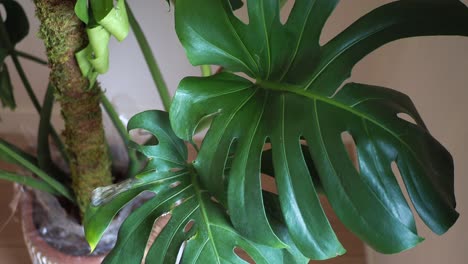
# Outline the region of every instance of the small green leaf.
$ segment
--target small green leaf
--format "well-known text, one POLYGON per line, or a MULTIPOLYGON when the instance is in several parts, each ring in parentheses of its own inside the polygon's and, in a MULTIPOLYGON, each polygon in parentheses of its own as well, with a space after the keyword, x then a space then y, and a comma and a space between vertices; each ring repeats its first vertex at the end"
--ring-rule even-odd
POLYGON ((168 171, 175 168, 185 168, 188 155, 187 148, 184 141, 177 137, 174 133, 167 119, 167 113, 158 111, 145 111, 131 118, 128 123, 127 127, 128 131, 135 129, 143 129, 150 132, 158 141, 157 145, 148 145, 150 146, 136 144, 136 143, 130 145, 135 149, 146 156, 151 158, 148 169, 156 169, 159 171, 168 171))
MULTIPOLYGON (((9 37, 10 44, 14 46, 27 36, 29 32, 29 23, 26 15, 23 9, 19 3, 15 1, 11 0, 1 0, 0 2, 4 7, 6 11, 7 17, 4 23, 6 29, 9 37)), ((8 49, 9 44, 4 43, 0 43, 1 47, 8 49)))
POLYGON ((13 110, 16 108, 16 102, 14 97, 12 84, 10 78, 7 66, 6 64, 3 64, 1 68, 0 69, 0 100, 4 108, 8 107, 9 108, 13 110))
POLYGON ((147 111, 137 115, 130 120, 128 129, 144 129, 157 137, 158 146, 141 146, 136 148, 147 156, 150 164, 135 178, 116 185, 100 188, 94 192, 92 203, 85 216, 85 229, 86 237, 93 249, 112 219, 121 208, 144 192, 155 193, 154 197, 148 200, 125 220, 119 232, 118 240, 114 248, 105 259, 104 263, 146 263, 175 263, 181 246, 185 245, 182 255, 182 263, 246 263, 233 251, 237 247, 243 249, 256 263, 273 264, 292 263, 306 263, 307 259, 299 253, 289 238, 287 231, 276 222, 275 228, 283 239, 288 241, 289 248, 285 249, 273 248, 257 244, 240 235, 232 226, 224 208, 211 199, 211 195, 199 184, 197 173, 191 165, 181 160, 187 158, 187 150, 184 142, 177 138, 171 130, 167 113, 156 111, 147 111), (167 214, 171 215, 169 222, 162 230, 150 248, 147 257, 143 260, 145 249, 156 219, 167 214), (188 224, 193 224, 190 229, 188 224))

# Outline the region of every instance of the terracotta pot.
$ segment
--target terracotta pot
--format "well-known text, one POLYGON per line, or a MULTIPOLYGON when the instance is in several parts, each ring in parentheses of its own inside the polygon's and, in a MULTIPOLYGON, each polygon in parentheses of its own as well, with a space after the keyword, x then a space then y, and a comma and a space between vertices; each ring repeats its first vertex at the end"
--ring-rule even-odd
POLYGON ((28 192, 24 192, 24 196, 21 205, 22 229, 25 242, 33 264, 81 264, 85 263, 88 264, 97 264, 101 263, 105 256, 74 256, 68 255, 56 249, 43 240, 33 221, 33 208, 32 195, 28 192))

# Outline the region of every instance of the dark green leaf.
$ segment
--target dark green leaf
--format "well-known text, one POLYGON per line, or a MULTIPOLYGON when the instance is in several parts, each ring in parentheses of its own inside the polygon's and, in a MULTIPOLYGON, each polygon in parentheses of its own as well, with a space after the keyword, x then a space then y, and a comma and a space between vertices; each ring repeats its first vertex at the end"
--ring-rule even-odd
POLYGON ((0 63, 3 64, 5 59, 9 54, 7 50, 4 48, 0 48, 0 63))
POLYGON ((150 170, 155 169, 159 171, 168 171, 175 168, 185 168, 188 155, 187 148, 184 141, 177 137, 174 133, 167 119, 167 113, 156 111, 145 111, 131 118, 127 126, 128 131, 135 129, 144 129, 153 135, 158 141, 158 145, 147 145, 131 144, 136 150, 148 157, 151 157, 148 168, 150 170))
POLYGON ((74 195, 72 191, 66 186, 55 179, 43 171, 37 166, 37 162, 29 155, 16 148, 16 147, 5 141, 0 139, 0 159, 12 163, 19 165, 28 170, 42 180, 52 188, 58 193, 69 200, 74 202, 74 195))
MULTIPOLYGON (((0 2, 4 7, 6 11, 7 17, 4 23, 6 29, 9 36, 9 41, 11 45, 15 45, 20 42, 23 38, 27 36, 29 32, 29 25, 27 17, 23 9, 19 3, 15 1, 11 0, 1 0, 0 2)), ((9 49, 10 44, 4 43, 0 43, 1 47, 9 49)))
POLYGON ((170 219, 149 250, 145 263, 175 263, 181 246, 185 244, 182 256, 182 263, 246 263, 233 252, 236 247, 243 249, 257 263, 273 264, 278 263, 307 263, 305 257, 295 250, 294 245, 288 238, 288 234, 279 224, 275 226, 283 239, 287 241, 291 248, 285 249, 278 249, 256 244, 242 236, 232 227, 225 209, 213 201, 209 193, 199 185, 197 173, 189 163, 180 164, 179 159, 186 157, 187 150, 182 140, 175 138, 170 128, 168 114, 158 111, 149 111, 138 114, 129 121, 129 130, 138 128, 147 130, 158 138, 158 146, 141 146, 137 148, 150 159, 150 165, 134 179, 115 185, 97 189, 93 196, 92 204, 85 217, 85 228, 86 236, 93 249, 112 219, 120 209, 143 192, 150 192, 156 194, 129 216, 121 227, 117 243, 103 263, 141 263, 155 220, 166 214, 171 214, 170 219), (165 152, 169 153, 166 161, 159 155, 165 152), (188 223, 193 223, 191 229, 187 230, 188 223), (157 154, 158 160, 153 162, 151 160, 155 159, 157 154))
POLYGON ((46 183, 40 180, 34 178, 30 176, 21 175, 6 171, 2 170, 0 170, 0 179, 9 181, 13 182, 33 188, 37 190, 43 191, 49 193, 53 195, 60 195, 55 189, 46 183))
POLYGON ((303 140, 310 146, 310 156, 326 195, 338 216, 346 226, 379 252, 394 253, 413 247, 422 240, 417 234, 413 216, 391 169, 392 162, 396 162, 416 210, 428 226, 438 234, 445 232, 457 219, 453 189, 453 167, 451 155, 430 135, 409 98, 389 89, 359 84, 349 84, 339 91, 340 84, 349 76, 354 65, 365 56, 382 45, 395 40, 415 36, 440 35, 468 35, 468 8, 457 0, 436 0, 430 1, 409 0, 392 2, 369 13, 322 47, 318 44, 322 28, 338 1, 320 0, 297 0, 286 23, 282 25, 279 19, 279 2, 272 0, 248 1, 249 25, 244 24, 234 16, 227 0, 178 0, 176 4, 176 31, 193 65, 218 64, 233 72, 241 71, 255 78, 253 82, 230 73, 224 73, 205 78, 187 78, 182 81, 176 94, 170 113, 174 130, 179 137, 190 141, 200 121, 209 116, 214 118, 194 165, 200 174, 203 185, 221 201, 227 201, 232 222, 240 233, 259 243, 276 246, 278 241, 266 213, 260 180, 260 167, 262 151, 266 142, 271 143, 273 164, 282 212, 292 240, 303 254, 316 260, 333 257, 344 252, 328 222, 319 201, 310 166, 302 150, 303 140), (355 168, 342 140, 342 133, 350 133, 356 143, 359 162, 359 172, 355 168), (229 154, 232 144, 236 145, 229 174, 225 174, 229 154), (399 113, 408 114, 416 121, 416 125, 398 118, 399 113))
POLYGON ((13 110, 16 108, 16 102, 14 97, 12 84, 10 78, 8 69, 6 64, 3 64, 0 70, 0 100, 4 108, 8 107, 9 108, 13 110))
POLYGON ((46 93, 40 114, 39 129, 38 133, 37 146, 37 154, 38 164, 40 168, 48 173, 51 173, 53 165, 49 144, 49 137, 51 129, 50 119, 52 112, 54 100, 54 87, 49 83, 46 93))

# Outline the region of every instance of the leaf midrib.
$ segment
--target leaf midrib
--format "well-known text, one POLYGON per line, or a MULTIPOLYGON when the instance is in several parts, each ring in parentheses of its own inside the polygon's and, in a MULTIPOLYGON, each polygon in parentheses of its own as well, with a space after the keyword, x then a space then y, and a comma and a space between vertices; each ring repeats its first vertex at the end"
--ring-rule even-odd
POLYGON ((312 5, 309 10, 302 26, 301 29, 297 43, 292 58, 291 56, 291 60, 288 64, 285 71, 283 72, 281 76, 280 80, 281 82, 284 78, 289 72, 295 60, 296 60, 300 45, 301 45, 304 35, 305 29, 307 25, 307 21, 308 21, 317 1, 315 1, 312 5))
POLYGON ((257 85, 258 85, 262 88, 291 93, 294 94, 306 97, 315 101, 320 101, 344 110, 349 112, 361 118, 369 121, 384 130, 399 141, 415 158, 422 167, 424 164, 415 153, 411 147, 396 134, 390 129, 376 120, 362 113, 347 105, 340 102, 329 97, 323 96, 318 94, 313 91, 309 90, 305 90, 298 86, 286 84, 266 82, 267 81, 257 81, 257 85))
MULTIPOLYGON (((332 53, 331 58, 330 57, 328 61, 325 61, 325 64, 320 68, 319 68, 317 73, 313 75, 311 80, 305 85, 304 89, 306 90, 310 88, 313 84, 329 67, 331 65, 346 52, 353 47, 365 39, 384 30, 393 25, 397 23, 396 22, 392 22, 394 23, 385 24, 363 35, 344 47, 343 49, 339 49, 337 53, 335 54, 332 53)), ((326 48, 329 43, 333 43, 333 40, 323 47, 326 48)), ((340 37, 340 35, 336 37, 340 37)))
POLYGON ((220 255, 216 246, 214 243, 214 238, 211 229, 210 224, 210 220, 207 213, 202 195, 203 193, 207 192, 206 190, 202 190, 200 186, 198 185, 197 176, 195 173, 191 173, 192 183, 196 196, 196 197, 199 202, 199 208, 203 219, 203 223, 207 231, 208 239, 211 245, 216 256, 217 262, 218 263, 222 263, 221 260, 220 255))

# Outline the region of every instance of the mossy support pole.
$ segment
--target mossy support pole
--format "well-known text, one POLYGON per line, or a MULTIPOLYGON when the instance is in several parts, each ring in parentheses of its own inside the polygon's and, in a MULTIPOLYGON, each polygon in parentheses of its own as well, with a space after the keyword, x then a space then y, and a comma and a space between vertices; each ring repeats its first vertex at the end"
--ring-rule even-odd
POLYGON ((64 135, 67 154, 70 161, 70 165, 72 181, 72 187, 75 193, 78 205, 83 215, 89 203, 92 191, 97 187, 112 184, 112 177, 110 167, 110 161, 107 143, 105 139, 100 102, 101 92, 98 85, 90 88, 87 78, 83 77, 75 58, 75 53, 85 47, 88 42, 84 24, 76 16, 74 10, 76 0, 34 0, 36 7, 36 14, 41 23, 39 35, 44 41, 46 46, 49 64, 51 68, 50 81, 56 89, 56 96, 62 107, 62 113, 65 123, 64 135))

